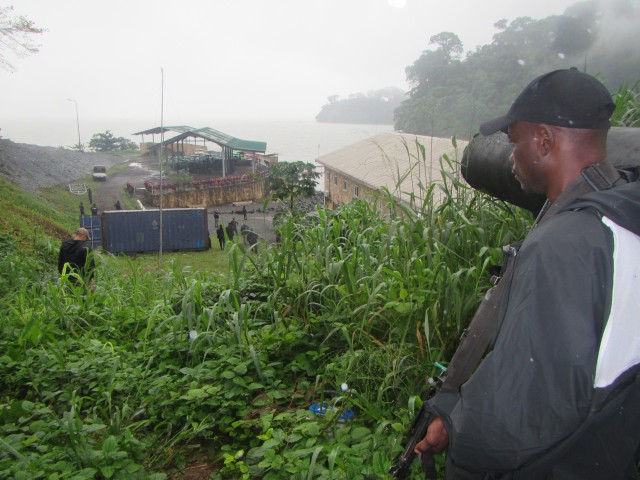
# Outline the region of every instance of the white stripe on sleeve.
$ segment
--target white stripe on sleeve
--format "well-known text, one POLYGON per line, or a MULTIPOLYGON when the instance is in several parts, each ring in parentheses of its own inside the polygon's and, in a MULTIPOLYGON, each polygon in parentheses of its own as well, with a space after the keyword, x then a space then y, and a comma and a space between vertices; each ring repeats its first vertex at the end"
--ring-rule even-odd
POLYGON ((613 260, 613 286, 611 310, 600 345, 594 383, 595 388, 604 388, 610 386, 620 375, 633 366, 640 363, 640 237, 614 223, 604 216, 601 221, 612 230, 614 243, 613 260))

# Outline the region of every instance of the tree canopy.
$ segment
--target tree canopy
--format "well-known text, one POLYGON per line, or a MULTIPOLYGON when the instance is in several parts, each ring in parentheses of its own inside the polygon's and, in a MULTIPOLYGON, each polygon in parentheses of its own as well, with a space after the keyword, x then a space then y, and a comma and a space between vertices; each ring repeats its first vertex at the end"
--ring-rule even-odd
POLYGON ((321 175, 315 169, 314 164, 298 161, 296 162, 281 162, 270 166, 269 171, 269 180, 271 196, 275 199, 287 199, 291 210, 294 210, 294 202, 296 198, 304 196, 312 196, 318 183, 317 178, 321 175))
POLYGON ((337 94, 327 97, 328 103, 323 106, 316 118, 318 122, 377 124, 392 124, 394 111, 405 98, 404 93, 400 88, 388 87, 375 91, 353 94, 343 100, 337 94))
POLYGON ((44 32, 44 30, 35 26, 35 23, 23 16, 18 16, 14 15, 12 6, 4 7, 0 5, 0 66, 9 70, 13 70, 14 68, 10 61, 7 59, 3 50, 8 49, 16 56, 21 57, 39 52, 38 46, 33 40, 33 36, 44 32))
POLYGON ((640 39, 639 31, 634 25, 640 24, 640 9, 636 8, 638 0, 612 0, 605 4, 596 0, 586 0, 569 7, 563 15, 556 15, 538 20, 522 16, 510 22, 503 18, 494 24, 496 32, 490 45, 479 46, 463 55, 463 46, 457 35, 451 32, 442 32, 430 38, 428 49, 406 69, 406 77, 410 88, 407 98, 394 113, 394 125, 396 129, 412 133, 448 137, 469 138, 475 134, 480 123, 507 110, 513 100, 526 84, 538 75, 556 69, 575 66, 599 77, 612 92, 624 85, 634 85, 640 78, 640 51, 635 47, 640 39))
POLYGON ((123 137, 116 137, 108 130, 103 133, 97 133, 93 135, 89 143, 89 147, 92 151, 99 152, 123 151, 128 150, 137 150, 139 146, 134 142, 130 141, 123 137))

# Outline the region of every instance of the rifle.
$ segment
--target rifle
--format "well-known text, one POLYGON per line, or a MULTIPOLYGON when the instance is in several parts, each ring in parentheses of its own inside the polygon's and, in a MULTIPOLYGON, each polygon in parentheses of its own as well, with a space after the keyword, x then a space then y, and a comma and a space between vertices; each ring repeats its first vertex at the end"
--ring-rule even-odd
MULTIPOLYGON (((471 376, 499 327, 497 313, 501 298, 505 293, 505 289, 510 287, 514 261, 520 246, 519 244, 512 244, 503 248, 505 256, 500 274, 492 277, 493 287, 487 291, 468 327, 463 333, 460 343, 447 368, 436 362, 435 366, 441 370, 441 374, 432 384, 427 400, 439 392, 457 392, 461 385, 471 376)), ((425 401, 409 429, 409 440, 405 449, 388 472, 396 479, 404 479, 408 474, 411 463, 415 457, 414 448, 424 437, 433 418, 432 414, 426 409, 427 401, 425 401)), ((433 452, 428 452, 420 455, 423 469, 428 480, 433 480, 437 478, 433 452)))
MULTIPOLYGON (((425 400, 409 428, 408 433, 408 439, 405 449, 398 457, 394 465, 389 469, 389 473, 395 478, 401 480, 406 478, 409 472, 410 467, 416 455, 415 450, 416 445, 424 438, 430 424, 435 417, 432 413, 427 410, 427 403, 425 400)), ((437 480, 437 475, 434 456, 422 454, 420 457, 422 468, 428 480, 437 480)), ((432 398, 437 392, 442 384, 444 375, 447 369, 435 361, 435 366, 440 369, 441 375, 433 383, 429 391, 427 399, 432 398)))

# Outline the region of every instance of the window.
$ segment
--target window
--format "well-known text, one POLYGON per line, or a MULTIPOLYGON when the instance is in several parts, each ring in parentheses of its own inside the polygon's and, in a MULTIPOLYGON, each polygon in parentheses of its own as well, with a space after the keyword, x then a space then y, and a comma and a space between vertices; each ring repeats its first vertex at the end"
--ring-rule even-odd
POLYGON ((357 198, 359 197, 359 187, 358 185, 354 185, 354 197, 357 198))
POLYGON ((345 180, 343 180, 343 191, 347 192, 346 191, 348 190, 347 185, 347 181, 345 180))
POLYGON ((334 175, 334 185, 337 186, 338 184, 338 176, 336 175, 334 175))

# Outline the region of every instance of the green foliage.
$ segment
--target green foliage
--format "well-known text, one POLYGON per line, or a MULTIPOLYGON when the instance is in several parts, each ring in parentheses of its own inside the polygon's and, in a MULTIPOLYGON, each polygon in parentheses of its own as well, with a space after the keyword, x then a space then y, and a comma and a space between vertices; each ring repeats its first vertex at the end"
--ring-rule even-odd
POLYGON ((61 239, 68 235, 66 226, 70 227, 77 224, 75 214, 77 210, 77 203, 73 208, 74 214, 60 210, 55 206, 39 201, 0 176, 0 210, 2 214, 0 218, 0 234, 10 235, 19 247, 33 252, 39 256, 43 251, 43 245, 54 239, 61 239))
POLYGON ((596 1, 580 2, 569 8, 565 15, 552 16, 538 20, 526 17, 517 18, 510 23, 503 19, 495 23, 496 32, 490 45, 479 46, 462 57, 462 45, 455 33, 443 32, 431 37, 430 42, 433 48, 424 51, 414 63, 406 68, 407 80, 411 87, 408 97, 394 113, 394 128, 407 132, 444 137, 472 138, 480 123, 495 116, 497 112, 505 112, 519 92, 535 77, 548 71, 575 66, 589 72, 596 73, 605 84, 614 89, 637 82, 640 53, 630 45, 637 43, 628 36, 636 36, 632 25, 638 22, 638 11, 628 2, 623 0, 613 8, 605 8, 596 1))
POLYGON ((425 393, 436 362, 445 363, 489 283, 487 266, 500 261, 501 245, 524 235, 532 220, 530 215, 484 196, 460 182, 455 161, 443 159, 444 184, 430 185, 416 196, 411 208, 385 193, 371 203, 359 201, 335 211, 317 210, 316 215, 290 214, 280 226, 281 243, 256 255, 236 244, 228 251, 228 276, 185 272, 176 263, 147 271, 136 260, 105 259, 99 262, 95 288, 35 273, 54 269, 54 257, 27 257, 8 238, 0 241, 1 266, 19 265, 2 285, 0 340, 0 478, 165 478, 197 460, 216 466, 213 478, 311 479, 316 478, 388 478, 387 470, 402 447, 402 436, 411 420, 416 397, 425 393), (313 402, 327 405, 323 416, 308 410, 313 402), (356 416, 344 420, 348 408, 356 416))
POLYGON ((132 150, 134 151, 138 149, 138 145, 134 142, 128 140, 123 137, 116 137, 108 130, 103 133, 97 133, 92 136, 89 143, 89 147, 92 151, 99 152, 125 151, 132 150))
POLYGON ((345 99, 341 99, 336 95, 328 97, 328 103, 323 106, 316 118, 318 122, 349 123, 376 124, 389 124, 393 123, 393 112, 400 104, 404 98, 404 93, 401 89, 392 87, 366 93, 354 94, 345 99))
POLYGON ((312 196, 315 192, 315 188, 318 183, 316 179, 321 175, 315 169, 314 164, 299 161, 295 162, 282 162, 272 165, 269 169, 269 185, 271 197, 277 199, 285 199, 289 200, 290 211, 294 211, 294 202, 296 198, 303 196, 312 196))
POLYGON ((616 108, 613 113, 611 120, 613 126, 630 127, 640 127, 640 80, 634 86, 630 88, 623 86, 617 92, 614 97, 616 108))

